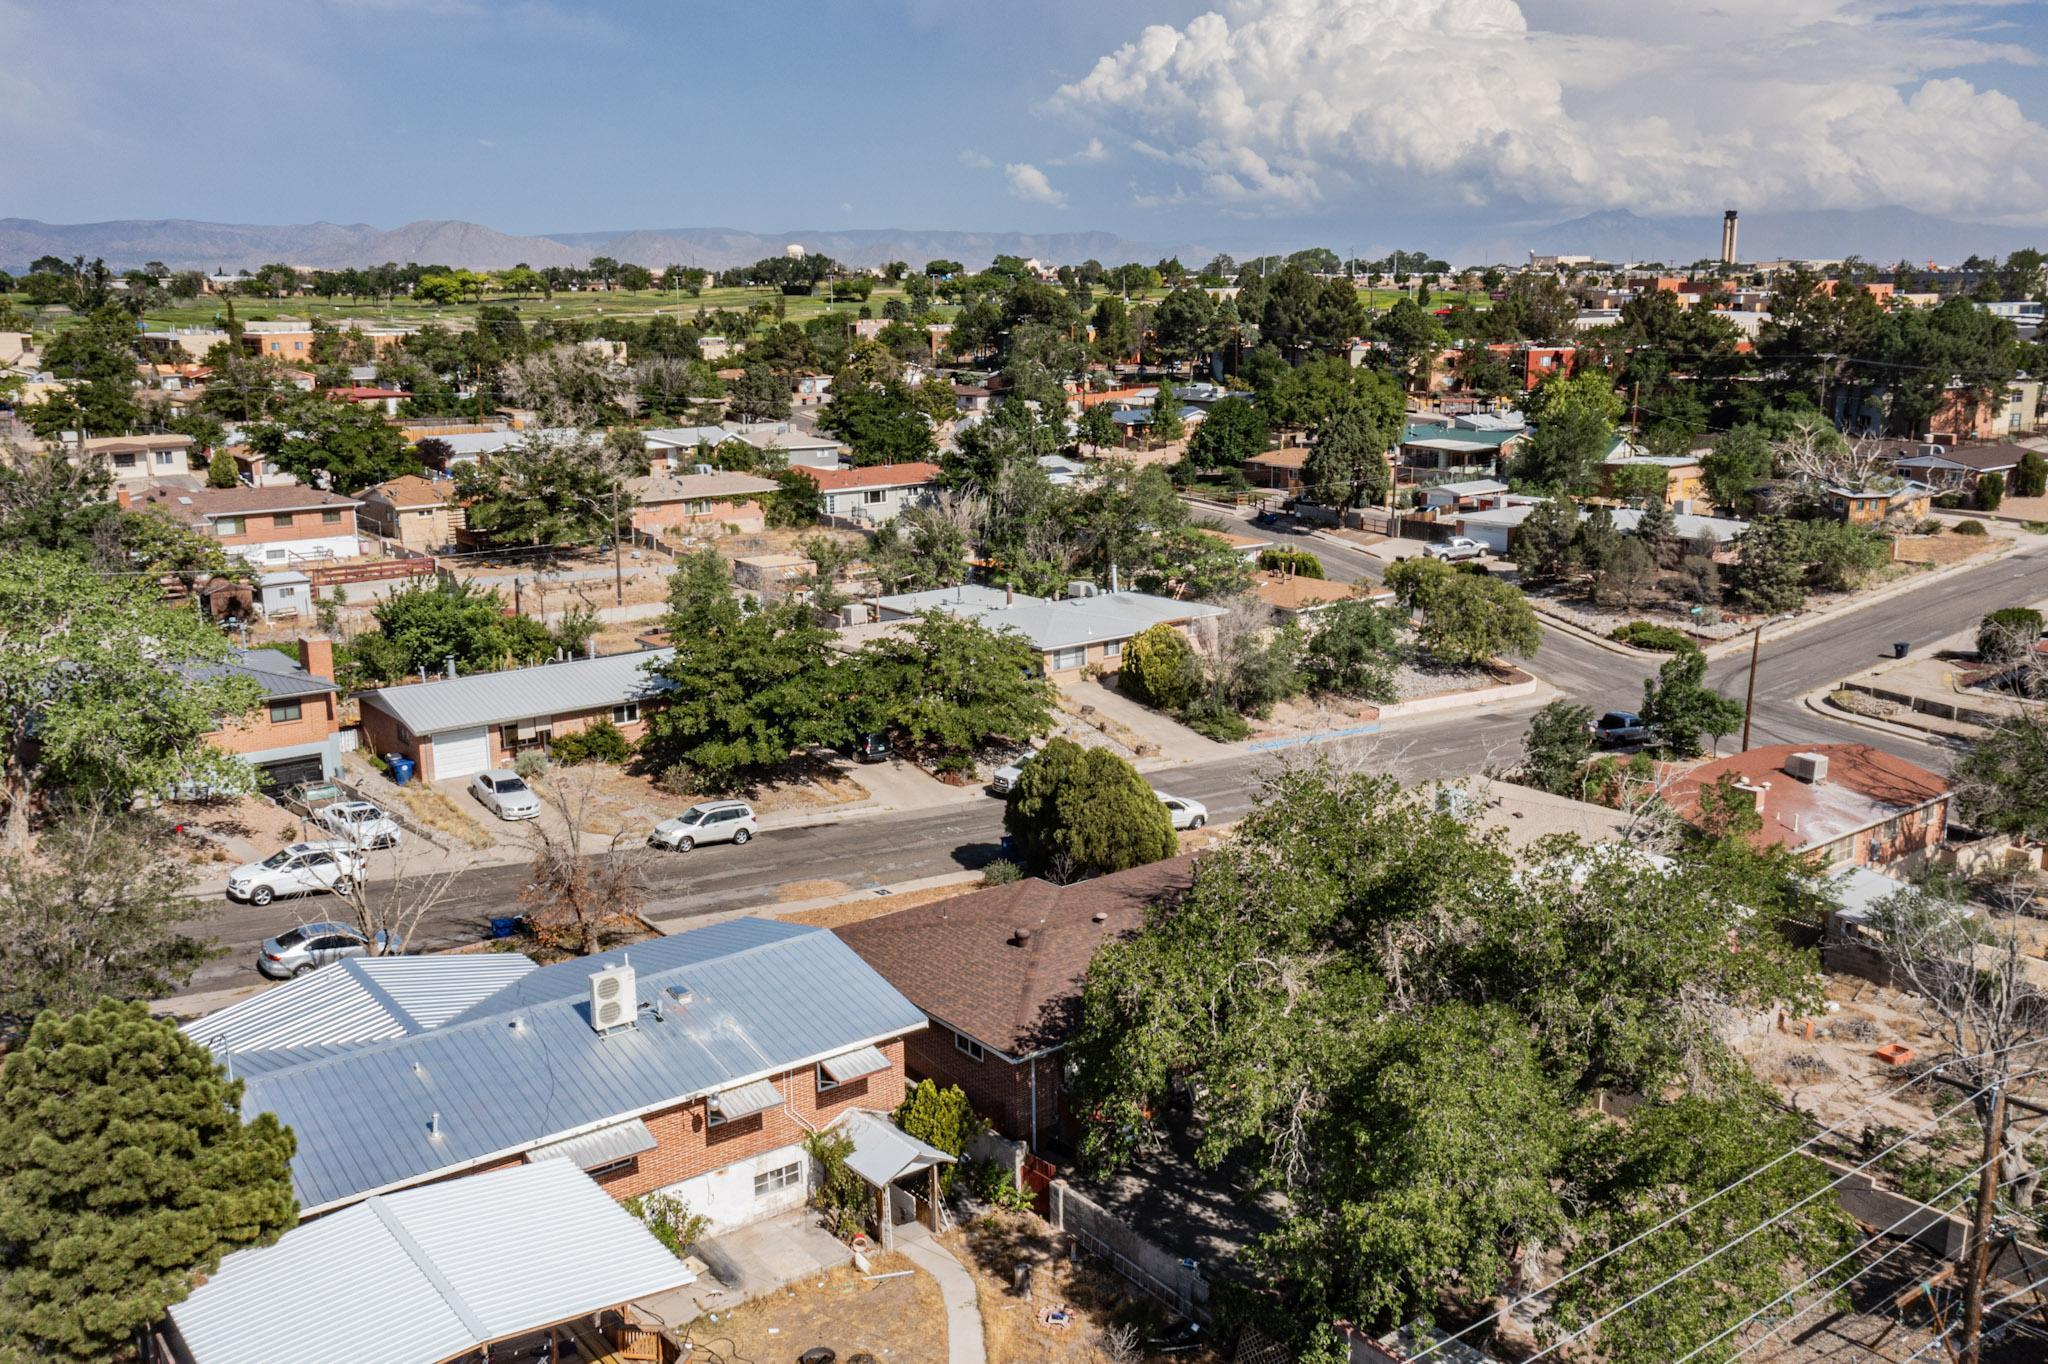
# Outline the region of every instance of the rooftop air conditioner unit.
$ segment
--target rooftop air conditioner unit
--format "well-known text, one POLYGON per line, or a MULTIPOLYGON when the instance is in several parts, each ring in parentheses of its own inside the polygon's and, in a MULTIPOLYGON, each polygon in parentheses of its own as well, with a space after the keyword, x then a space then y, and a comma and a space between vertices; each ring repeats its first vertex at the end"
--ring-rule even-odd
POLYGON ((716 472, 716 467, 710 464, 699 463, 692 466, 692 473, 696 475, 710 475, 716 472))
POLYGON ((628 964, 620 964, 593 973, 590 978, 590 1024, 600 1035, 633 1024, 636 1012, 635 970, 628 964))
POLYGON ((1826 754, 1814 752, 1799 752, 1788 755, 1783 766, 1787 774, 1805 783, 1815 784, 1825 781, 1828 773, 1829 760, 1826 754))

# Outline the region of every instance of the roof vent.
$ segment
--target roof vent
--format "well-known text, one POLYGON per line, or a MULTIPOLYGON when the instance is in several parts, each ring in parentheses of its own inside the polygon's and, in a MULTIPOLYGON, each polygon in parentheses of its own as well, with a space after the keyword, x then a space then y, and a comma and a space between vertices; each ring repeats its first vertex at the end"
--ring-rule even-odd
POLYGON ((635 972, 629 964, 622 963, 593 973, 590 977, 589 1020, 593 1030, 601 1034, 632 1025, 637 1011, 636 1006, 635 972))
POLYGON ((1789 754, 1784 763, 1785 773, 1807 784, 1817 784, 1827 780, 1829 761, 1827 754, 1811 751, 1789 754))
POLYGON ((427 1126, 430 1138, 438 1140, 441 1134, 440 1120, 441 1116, 437 1110, 430 1114, 427 1126))
POLYGON ((678 1005, 689 1005, 693 1000, 693 991, 687 984, 676 984, 668 987, 665 992, 672 1002, 678 1005))
POLYGON ((423 1080, 426 1078, 426 1071, 422 1063, 416 1060, 411 1064, 411 1069, 414 1076, 423 1080))
POLYGON ((1032 929, 1020 926, 1014 929, 1011 941, 1016 946, 1028 946, 1032 938, 1032 929))
POLYGON ((1109 917, 1105 911, 1096 911, 1092 917, 1092 921, 1098 925, 1106 923, 1109 917))

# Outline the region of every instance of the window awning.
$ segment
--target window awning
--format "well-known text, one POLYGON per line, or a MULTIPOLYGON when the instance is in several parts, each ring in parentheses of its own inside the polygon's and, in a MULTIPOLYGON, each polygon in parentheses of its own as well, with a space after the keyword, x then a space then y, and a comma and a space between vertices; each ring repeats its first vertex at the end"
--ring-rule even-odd
POLYGON ((888 1069, 890 1064, 886 1056, 878 1048, 870 1046, 827 1059, 821 1063, 826 1075, 835 1083, 843 1083, 888 1069))
POLYGON ((621 1161, 655 1148, 657 1143, 643 1122, 636 1118, 533 1148, 526 1153, 528 1163, 557 1159, 570 1160, 580 1169, 589 1170, 621 1161))
POLYGON ((772 1082, 764 1079, 714 1094, 709 1101, 710 1109, 724 1121, 731 1121, 777 1107, 782 1103, 782 1095, 772 1082))

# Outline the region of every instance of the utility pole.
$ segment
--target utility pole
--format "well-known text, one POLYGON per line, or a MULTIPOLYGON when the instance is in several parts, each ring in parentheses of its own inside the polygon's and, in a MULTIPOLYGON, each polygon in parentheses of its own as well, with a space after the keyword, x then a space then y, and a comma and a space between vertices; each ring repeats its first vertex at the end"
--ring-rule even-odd
POLYGON ((1966 1302, 1959 1362, 1963 1364, 1979 1364, 1985 1282, 1990 1266, 1990 1233, 1999 1181, 2006 1112, 2006 1097, 2003 1082, 1993 1082, 1990 1113, 1985 1127, 1984 1158, 1966 1257, 1966 1302))
POLYGON ((616 481, 612 496, 613 510, 612 530, 614 545, 615 597, 616 604, 623 606, 622 550, 620 520, 620 487, 616 481))
POLYGON ((1762 630, 1768 621, 1759 621, 1754 631, 1752 653, 1747 682, 1741 750, 1745 752, 1750 748, 1751 728, 1762 630))

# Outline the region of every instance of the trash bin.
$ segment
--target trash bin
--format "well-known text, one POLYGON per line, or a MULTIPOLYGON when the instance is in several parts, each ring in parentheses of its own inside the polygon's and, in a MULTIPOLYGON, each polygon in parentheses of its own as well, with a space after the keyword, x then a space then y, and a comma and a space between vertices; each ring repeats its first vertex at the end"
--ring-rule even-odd
POLYGON ((1906 641, 1896 641, 1893 645, 1895 659, 1905 659, 1909 652, 1910 644, 1906 641))
POLYGON ((392 778, 395 784, 402 786, 411 782, 416 770, 416 763, 411 759, 399 754, 387 754, 386 760, 390 768, 392 778))
POLYGON ((489 922, 490 936, 495 939, 510 938, 516 934, 522 921, 521 916, 502 916, 491 918, 489 922))

